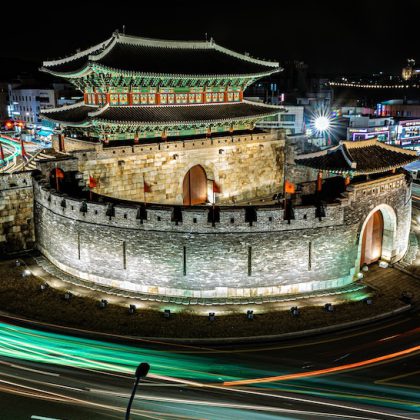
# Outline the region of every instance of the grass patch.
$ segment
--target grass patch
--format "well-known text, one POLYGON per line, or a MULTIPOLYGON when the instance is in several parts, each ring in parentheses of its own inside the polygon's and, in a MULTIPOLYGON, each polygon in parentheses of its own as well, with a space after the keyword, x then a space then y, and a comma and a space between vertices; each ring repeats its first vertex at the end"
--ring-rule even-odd
POLYGON ((239 313, 217 316, 215 321, 210 322, 206 316, 200 316, 185 309, 179 313, 171 314, 171 319, 164 319, 163 313, 155 310, 138 310, 134 315, 128 314, 128 308, 110 304, 104 309, 99 308, 98 301, 91 298, 74 296, 68 301, 64 300, 64 292, 51 288, 40 291, 41 280, 31 275, 22 278, 21 273, 25 268, 15 266, 14 262, 2 262, 0 269, 0 310, 39 321, 101 332, 148 337, 206 338, 223 337, 238 337, 279 334, 302 330, 322 327, 361 319, 387 312, 404 305, 396 296, 388 296, 377 293, 373 297, 373 305, 367 305, 362 302, 349 302, 335 306, 335 312, 328 313, 319 307, 301 307, 299 317, 292 317, 289 311, 278 311, 258 314, 258 306, 255 310, 255 320, 246 319, 245 308, 238 308, 239 313))

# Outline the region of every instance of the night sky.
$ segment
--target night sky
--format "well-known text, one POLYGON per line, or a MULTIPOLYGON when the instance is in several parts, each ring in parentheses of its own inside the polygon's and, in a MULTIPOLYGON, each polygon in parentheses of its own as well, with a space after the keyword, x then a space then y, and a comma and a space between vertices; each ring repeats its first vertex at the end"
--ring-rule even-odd
POLYGON ((15 10, 8 16, 4 11, 0 26, 0 32, 2 43, 0 71, 4 71, 10 57, 29 60, 38 66, 44 59, 59 58, 104 40, 116 29, 126 25, 126 33, 140 36, 173 39, 204 39, 206 31, 217 43, 242 52, 247 51, 256 57, 283 60, 298 59, 308 63, 312 72, 328 74, 386 72, 399 74, 408 57, 417 58, 420 63, 419 42, 420 0, 347 0, 335 1, 325 0, 229 1, 174 1, 140 0, 133 2, 118 0, 102 2, 88 1, 80 2, 67 0, 48 4, 41 2, 25 4, 21 11, 15 10))

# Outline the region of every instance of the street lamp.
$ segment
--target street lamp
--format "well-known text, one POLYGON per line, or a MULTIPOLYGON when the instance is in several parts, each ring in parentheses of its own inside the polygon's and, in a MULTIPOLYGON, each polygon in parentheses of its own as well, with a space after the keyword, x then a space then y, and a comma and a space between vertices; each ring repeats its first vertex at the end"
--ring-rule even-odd
POLYGON ((136 378, 134 384, 132 391, 132 393, 128 404, 126 413, 125 420, 129 420, 131 408, 133 402, 137 387, 139 383, 140 379, 146 377, 149 371, 150 367, 151 366, 147 363, 140 363, 136 370, 135 375, 136 378))

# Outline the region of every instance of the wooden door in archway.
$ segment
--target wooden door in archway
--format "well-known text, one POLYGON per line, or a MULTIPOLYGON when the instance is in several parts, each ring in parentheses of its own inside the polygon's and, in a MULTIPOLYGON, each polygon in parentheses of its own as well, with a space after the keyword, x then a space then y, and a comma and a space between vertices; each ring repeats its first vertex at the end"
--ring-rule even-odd
POLYGON ((382 212, 379 210, 371 215, 365 226, 362 239, 362 243, 361 258, 360 265, 362 266, 365 264, 369 265, 377 261, 381 258, 382 252, 382 247, 384 227, 384 222, 382 212))
POLYGON ((206 174, 204 170, 200 165, 196 165, 190 169, 187 173, 184 178, 183 185, 183 204, 188 206, 202 204, 206 203, 207 199, 207 178, 206 174))

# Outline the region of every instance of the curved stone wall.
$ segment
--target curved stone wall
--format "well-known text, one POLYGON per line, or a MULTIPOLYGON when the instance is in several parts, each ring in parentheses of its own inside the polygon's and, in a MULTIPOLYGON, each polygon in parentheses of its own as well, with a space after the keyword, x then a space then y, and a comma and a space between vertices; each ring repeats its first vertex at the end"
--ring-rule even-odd
POLYGON ((341 286, 351 282, 358 273, 359 244, 364 222, 369 213, 378 206, 385 205, 395 211, 395 224, 387 258, 393 262, 404 256, 408 240, 411 212, 410 189, 402 173, 357 185, 351 185, 340 203, 326 206, 326 217, 321 220, 315 218, 315 207, 295 207, 296 220, 289 222, 283 220, 283 210, 277 207, 257 207, 257 221, 251 224, 245 221, 245 207, 221 207, 220 221, 213 226, 208 221, 208 207, 186 208, 182 210, 182 222, 172 222, 172 206, 153 206, 147 209, 147 220, 138 220, 138 208, 116 205, 114 216, 107 216, 106 204, 87 203, 87 212, 80 212, 81 201, 58 195, 50 190, 40 181, 34 182, 36 235, 38 247, 48 259, 64 271, 84 279, 113 287, 151 294, 199 297, 243 297, 299 293, 341 286))

